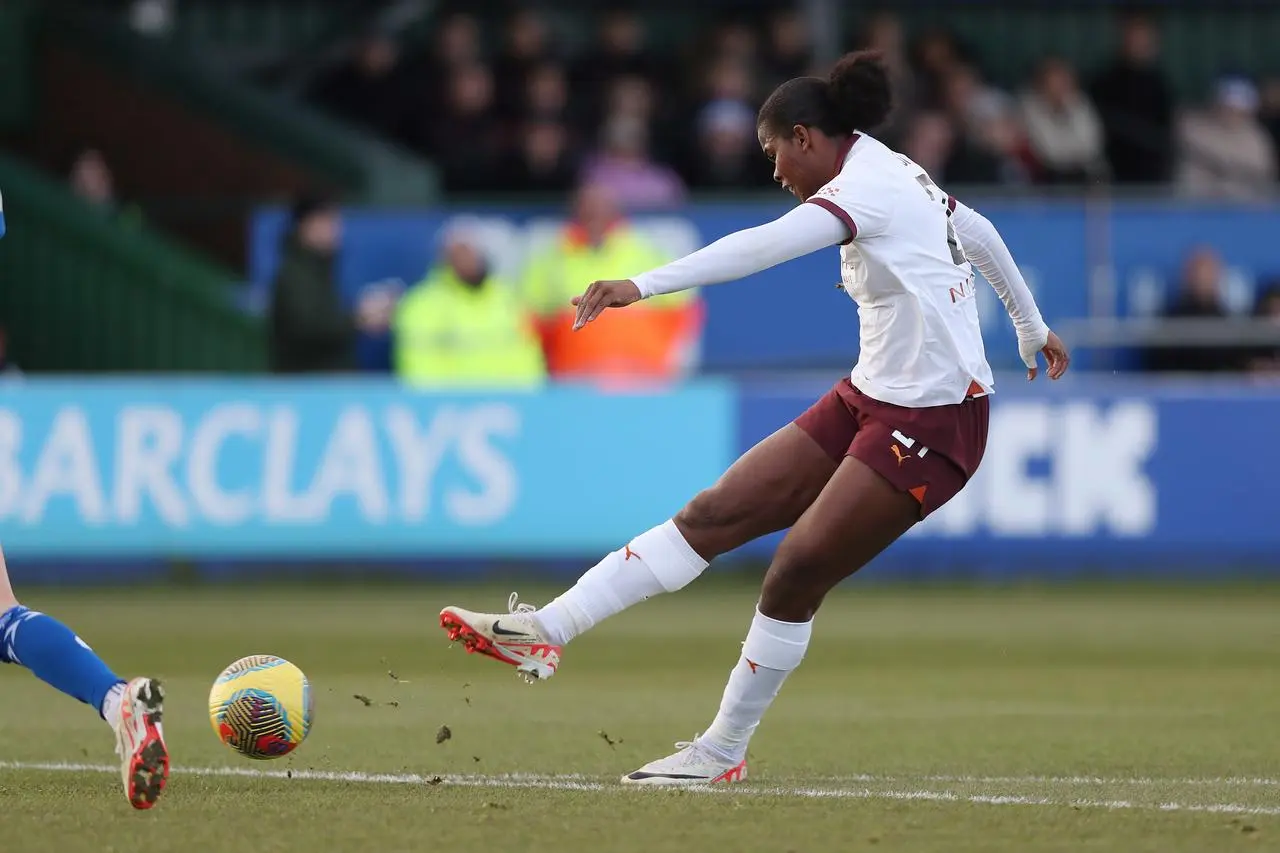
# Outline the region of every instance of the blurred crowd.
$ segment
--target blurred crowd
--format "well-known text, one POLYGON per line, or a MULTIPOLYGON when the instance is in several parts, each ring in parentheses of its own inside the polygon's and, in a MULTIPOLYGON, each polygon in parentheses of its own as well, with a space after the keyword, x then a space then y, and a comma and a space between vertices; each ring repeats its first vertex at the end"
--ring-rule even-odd
MULTIPOLYGON (((683 379, 695 368, 705 312, 696 292, 672 294, 608 313, 580 332, 572 332, 574 313, 568 301, 588 281, 626 276, 630 270, 655 266, 669 259, 629 222, 609 188, 587 184, 576 192, 564 227, 509 280, 494 270, 491 241, 478 220, 464 215, 450 220, 436 237, 435 260, 422 279, 399 294, 374 285, 365 289, 352 307, 343 302, 334 267, 342 244, 341 213, 334 203, 310 198, 295 205, 281 264, 273 283, 270 323, 273 370, 283 373, 343 372, 357 369, 357 338, 362 334, 390 340, 392 368, 400 378, 414 385, 537 385, 549 379, 597 382, 663 384, 683 379)), ((1124 341, 1124 346, 1142 349, 1141 367, 1154 372, 1193 373, 1245 372, 1261 377, 1280 378, 1280 277, 1260 282, 1256 291, 1236 280, 1224 259, 1210 246, 1196 246, 1187 253, 1175 286, 1137 316, 1156 315, 1183 325, 1161 343, 1145 344, 1139 335, 1124 341), (1244 319, 1262 334, 1249 342, 1238 338, 1244 319), (1212 338, 1192 341, 1196 330, 1209 332, 1212 338)))
POLYGON ((1156 372, 1199 373, 1245 372, 1260 376, 1280 377, 1280 276, 1260 283, 1252 300, 1239 298, 1249 292, 1243 288, 1233 288, 1231 274, 1225 261, 1213 247, 1205 245, 1191 248, 1185 259, 1177 286, 1160 312, 1165 320, 1216 325, 1220 331, 1212 340, 1202 341, 1197 345, 1188 345, 1185 339, 1170 344, 1149 347, 1145 353, 1144 368, 1156 372), (1269 340, 1246 344, 1233 337, 1232 321, 1253 318, 1264 328, 1274 328, 1269 340))
MULTIPOLYGON (((432 268, 403 294, 370 288, 352 307, 340 293, 334 266, 343 242, 340 210, 330 199, 303 199, 295 207, 269 309, 273 369, 282 373, 354 370, 361 337, 389 340, 392 368, 407 381, 426 384, 538 383, 548 378, 667 382, 685 376, 695 367, 704 318, 697 294, 677 294, 607 315, 584 333, 572 334, 568 300, 589 281, 624 277, 669 260, 628 221, 629 213, 677 207, 689 192, 770 188, 772 171, 758 150, 754 115, 775 85, 796 75, 821 74, 804 18, 795 9, 775 7, 759 21, 720 23, 674 54, 659 49, 640 14, 603 6, 587 51, 564 51, 552 20, 527 7, 507 18, 500 32, 485 32, 477 18, 463 11, 446 14, 432 27, 430 44, 417 51, 386 30, 369 30, 353 40, 349 56, 316 78, 305 96, 318 107, 423 154, 439 165, 446 193, 532 193, 570 200, 567 222, 558 236, 507 280, 496 272, 482 229, 463 216, 437 235, 432 268)), ((894 78, 897 106, 877 135, 924 166, 938 181, 954 185, 1172 186, 1193 197, 1247 199, 1275 194, 1280 146, 1280 79, 1261 81, 1224 73, 1201 104, 1178 104, 1162 68, 1159 28, 1144 12, 1117 15, 1115 53, 1097 68, 1077 69, 1060 57, 1044 57, 1024 84, 1009 92, 984 77, 982 56, 942 27, 910 34, 891 12, 873 16, 849 47, 881 51, 894 78)), ((1280 330, 1280 279, 1235 293, 1228 266, 1211 246, 1189 250, 1176 286, 1137 313, 1177 321, 1228 323, 1247 317, 1280 330)), ((1246 371, 1280 377, 1280 344, 1245 345, 1224 336, 1222 345, 1153 344, 1142 353, 1148 370, 1182 372, 1246 371)), ((118 193, 110 166, 100 149, 85 146, 68 159, 65 174, 70 190, 100 214, 141 226, 141 211, 118 193)), ((0 328, 0 374, 13 373, 0 328)))
MULTIPOLYGON (((687 190, 767 188, 772 174, 759 155, 755 135, 755 112, 773 87, 792 76, 819 73, 805 19, 795 9, 777 8, 760 21, 721 23, 675 54, 658 49, 643 17, 625 10, 603 11, 589 49, 571 55, 562 49, 551 20, 528 8, 509 16, 500 33, 485 32, 477 18, 460 11, 441 17, 425 50, 413 50, 387 31, 373 30, 353 41, 350 56, 317 79, 306 95, 318 107, 418 152, 439 164, 447 192, 564 192, 585 179, 610 184, 629 209, 654 209, 678 204, 687 190)), ((943 27, 910 34, 892 13, 873 16, 851 47, 882 50, 895 77, 898 107, 878 135, 928 169, 938 181, 956 184, 1173 184, 1196 196, 1249 197, 1274 190, 1280 147, 1280 79, 1259 81, 1224 73, 1202 104, 1177 104, 1162 69, 1159 27, 1142 12, 1117 17, 1117 52, 1100 68, 1078 69, 1059 57, 1044 57, 1018 91, 1005 91, 983 77, 982 56, 943 27)))
POLYGON ((479 219, 462 215, 448 222, 435 237, 434 260, 422 279, 400 294, 380 285, 364 288, 352 307, 345 303, 334 271, 343 236, 341 212, 333 201, 309 197, 295 204, 273 286, 269 323, 272 368, 279 373, 345 372, 356 369, 359 335, 389 338, 391 367, 400 378, 413 385, 535 386, 550 378, 608 384, 668 383, 685 377, 694 367, 703 324, 702 302, 695 291, 653 297, 624 311, 610 311, 575 333, 572 300, 588 281, 621 278, 671 260, 626 218, 613 191, 602 184, 585 184, 575 192, 566 223, 507 280, 495 267, 492 242, 479 219))

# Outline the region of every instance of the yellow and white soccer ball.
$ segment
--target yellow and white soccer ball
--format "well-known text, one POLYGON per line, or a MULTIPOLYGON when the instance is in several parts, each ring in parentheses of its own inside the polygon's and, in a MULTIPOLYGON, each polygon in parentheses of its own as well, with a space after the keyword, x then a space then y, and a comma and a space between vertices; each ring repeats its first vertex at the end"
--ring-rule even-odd
POLYGON ((313 718, 313 693, 307 678, 299 668, 285 659, 271 655, 251 655, 232 663, 216 679, 209 697, 211 723, 219 738, 237 752, 252 759, 272 759, 291 753, 307 737, 313 718))

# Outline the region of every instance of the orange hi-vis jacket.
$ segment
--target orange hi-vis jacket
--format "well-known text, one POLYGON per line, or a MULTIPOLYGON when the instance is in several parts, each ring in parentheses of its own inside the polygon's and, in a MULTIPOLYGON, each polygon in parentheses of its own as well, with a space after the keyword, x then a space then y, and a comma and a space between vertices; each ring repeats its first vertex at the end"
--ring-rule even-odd
POLYGON ((665 263, 668 259, 632 228, 621 223, 611 228, 600 245, 592 245, 578 226, 566 226, 556 241, 533 259, 524 275, 523 296, 538 316, 548 370, 554 378, 578 378, 669 380, 677 378, 689 367, 701 335, 704 318, 703 304, 693 290, 653 297, 621 310, 606 310, 595 321, 577 332, 571 330, 575 313, 569 299, 582 293, 592 281, 626 279, 665 263))

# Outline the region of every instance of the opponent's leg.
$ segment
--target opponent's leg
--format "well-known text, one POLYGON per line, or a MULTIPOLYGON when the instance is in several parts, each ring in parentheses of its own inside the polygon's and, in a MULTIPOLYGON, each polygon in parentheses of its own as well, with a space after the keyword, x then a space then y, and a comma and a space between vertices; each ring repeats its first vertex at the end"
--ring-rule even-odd
POLYGON ((163 692, 158 682, 142 677, 127 682, 112 671, 84 641, 62 623, 49 616, 21 605, 14 596, 3 555, 0 551, 0 662, 20 665, 31 671, 35 676, 64 693, 92 706, 115 731, 127 798, 137 808, 150 808, 163 788, 168 774, 168 756, 161 729, 163 692))
POLYGON ((652 596, 681 589, 699 576, 711 560, 756 538, 790 526, 813 501, 836 470, 836 461, 804 431, 791 423, 750 449, 710 488, 700 493, 672 519, 641 534, 621 549, 611 553, 584 574, 573 587, 538 612, 512 598, 508 614, 478 613, 451 606, 441 611, 441 623, 452 639, 461 639, 469 649, 516 666, 523 675, 532 678, 549 678, 559 665, 561 646, 606 618, 652 596))
POLYGON ((693 742, 677 744, 677 753, 644 766, 622 780, 631 783, 674 785, 737 781, 745 777, 747 743, 790 672, 799 666, 809 643, 813 616, 826 594, 842 580, 855 572, 908 530, 920 517, 920 503, 899 490, 857 458, 846 457, 829 483, 788 534, 775 555, 765 579, 761 599, 739 659, 730 676, 717 716, 707 731, 693 742))
POLYGON ((2 554, 0 554, 0 662, 18 664, 32 671, 34 675, 60 691, 92 706, 105 717, 104 704, 114 688, 122 687, 126 681, 113 673, 106 665, 75 633, 53 618, 20 605, 13 593, 2 554))

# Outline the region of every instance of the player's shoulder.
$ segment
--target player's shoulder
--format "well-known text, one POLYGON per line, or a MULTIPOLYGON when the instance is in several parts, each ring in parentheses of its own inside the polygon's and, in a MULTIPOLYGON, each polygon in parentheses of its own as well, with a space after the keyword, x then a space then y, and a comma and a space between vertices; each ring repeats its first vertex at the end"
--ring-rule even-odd
POLYGON ((869 181, 892 180, 901 174, 903 166, 903 157, 873 137, 860 135, 851 148, 847 157, 833 183, 843 183, 856 182, 862 186, 869 181))

